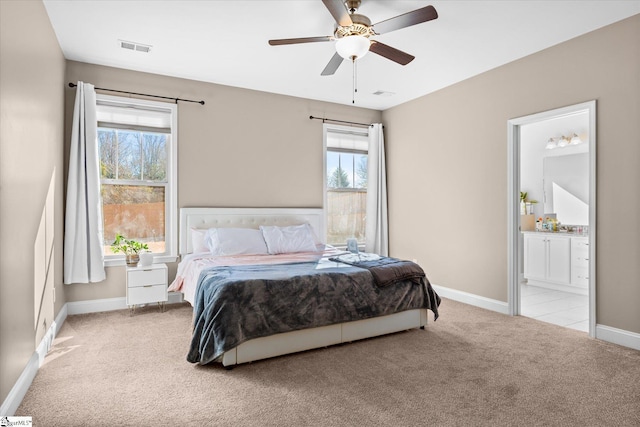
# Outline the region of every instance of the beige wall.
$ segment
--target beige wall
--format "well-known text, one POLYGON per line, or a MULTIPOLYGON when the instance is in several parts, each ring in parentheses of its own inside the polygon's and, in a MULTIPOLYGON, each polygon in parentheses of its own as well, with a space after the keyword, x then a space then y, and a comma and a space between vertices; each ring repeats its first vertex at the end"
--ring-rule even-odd
POLYGON ((640 287, 637 282, 640 275, 640 143, 640 14, 630 18, 511 63, 437 92, 383 112, 386 133, 389 184, 390 248, 394 256, 417 259, 435 284, 501 301, 507 301, 507 119, 514 118, 595 99, 597 103, 597 323, 640 334, 640 287))
MULTIPOLYGON (((62 284, 63 134, 63 114, 65 61, 42 2, 30 1, 0 1, 0 269, 0 402, 4 401, 35 350, 35 346, 53 320, 53 285, 60 289, 62 284), (42 309, 37 330, 34 324, 34 313, 42 309), (49 193, 49 203, 45 202, 49 193)), ((62 307, 65 301, 57 300, 55 313, 62 307)))
MULTIPOLYGON (((309 119, 309 115, 361 122, 380 122, 381 112, 377 111, 188 80, 69 61, 67 65, 67 79, 71 82, 82 80, 98 87, 206 101, 203 105, 180 102, 178 112, 178 129, 179 207, 200 206, 229 207, 322 207, 323 200, 322 141, 322 125, 320 121, 309 119)), ((65 287, 66 301, 78 301, 125 296, 124 267, 107 268, 107 280, 103 283, 87 285, 76 284, 65 287)), ((75 89, 67 89, 66 126, 68 136, 75 89)), ((175 276, 175 264, 170 266, 170 279, 175 276)), ((68 146, 64 154, 68 158, 68 146)))

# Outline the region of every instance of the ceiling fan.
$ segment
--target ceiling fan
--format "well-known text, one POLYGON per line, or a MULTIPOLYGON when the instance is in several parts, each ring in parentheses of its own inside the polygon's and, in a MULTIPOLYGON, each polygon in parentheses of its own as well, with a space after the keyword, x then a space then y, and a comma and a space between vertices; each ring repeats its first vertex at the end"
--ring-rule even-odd
POLYGON ((402 65, 408 64, 416 57, 373 39, 371 37, 432 20, 438 17, 437 12, 433 6, 428 6, 373 24, 366 16, 356 13, 362 0, 322 0, 324 4, 335 20, 337 24, 336 30, 332 36, 326 36, 269 40, 269 44, 273 46, 315 42, 336 41, 336 52, 322 72, 323 76, 334 74, 344 59, 349 59, 354 62, 370 51, 402 65))

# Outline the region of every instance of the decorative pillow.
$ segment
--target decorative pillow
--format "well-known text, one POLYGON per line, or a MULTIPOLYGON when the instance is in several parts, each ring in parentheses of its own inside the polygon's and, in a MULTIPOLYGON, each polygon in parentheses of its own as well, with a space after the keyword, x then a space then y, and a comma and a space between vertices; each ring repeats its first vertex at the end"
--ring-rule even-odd
POLYGON ((273 254, 304 252, 313 252, 317 251, 316 245, 312 235, 310 226, 306 223, 301 225, 284 227, 272 226, 261 226, 260 229, 261 230, 268 249, 268 253, 273 254))
POLYGON ((205 242, 212 254, 219 256, 226 256, 246 254, 268 254, 267 248, 261 231, 256 229, 242 228, 210 228, 205 238, 205 242))
POLYGON ((205 242, 205 238, 208 231, 207 229, 203 229, 191 228, 191 233, 192 251, 193 253, 204 252, 208 252, 209 249, 205 242))

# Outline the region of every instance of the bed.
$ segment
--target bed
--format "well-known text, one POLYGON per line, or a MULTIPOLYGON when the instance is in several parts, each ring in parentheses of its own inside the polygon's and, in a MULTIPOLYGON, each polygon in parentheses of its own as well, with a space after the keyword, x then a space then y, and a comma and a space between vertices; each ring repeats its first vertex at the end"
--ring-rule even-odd
POLYGON ((428 320, 427 309, 432 310, 436 319, 439 300, 418 265, 369 254, 360 255, 354 264, 352 254, 323 244, 325 234, 323 209, 213 208, 182 208, 180 212, 180 251, 182 259, 170 291, 179 291, 194 308, 193 338, 186 360, 200 364, 219 362, 226 367, 258 360, 425 326, 428 320), (267 251, 250 250, 246 253, 208 251, 201 240, 222 239, 232 246, 242 240, 241 248, 251 246, 255 237, 257 246, 266 243, 267 251), (389 269, 368 268, 371 263, 378 265, 383 261, 387 263, 400 262, 405 270, 397 270, 390 276, 397 280, 381 283, 381 273, 386 273, 389 269), (290 236, 282 242, 282 233, 295 232, 296 240, 290 236), (279 247, 294 242, 295 250, 279 247), (405 276, 399 277, 397 271, 404 271, 405 276), (417 269, 423 274, 415 276, 417 269))

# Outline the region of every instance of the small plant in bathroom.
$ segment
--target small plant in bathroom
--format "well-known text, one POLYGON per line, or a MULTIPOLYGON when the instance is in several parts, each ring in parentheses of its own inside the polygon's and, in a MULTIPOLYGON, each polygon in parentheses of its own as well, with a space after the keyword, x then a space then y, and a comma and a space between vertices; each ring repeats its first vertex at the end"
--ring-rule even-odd
POLYGON ((531 214, 533 213, 531 204, 532 205, 538 203, 538 201, 536 200, 529 200, 528 198, 528 194, 529 193, 520 191, 520 199, 521 213, 522 215, 531 214))

